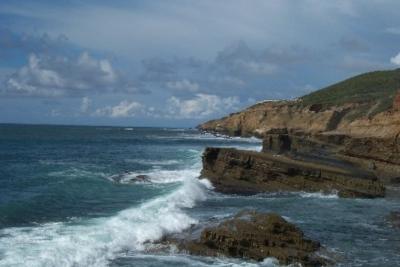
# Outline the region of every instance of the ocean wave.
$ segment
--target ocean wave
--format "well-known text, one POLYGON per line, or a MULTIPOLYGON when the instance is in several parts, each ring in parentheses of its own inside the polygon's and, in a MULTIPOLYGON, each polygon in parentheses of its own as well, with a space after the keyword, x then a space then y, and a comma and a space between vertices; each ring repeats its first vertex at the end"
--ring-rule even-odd
POLYGON ((141 251, 145 249, 147 242, 160 239, 164 234, 181 232, 197 222, 196 220, 185 214, 184 209, 193 207, 197 201, 205 200, 206 196, 205 189, 211 185, 205 180, 198 180, 192 171, 188 173, 182 172, 182 185, 170 194, 153 199, 137 207, 124 210, 112 217, 92 219, 80 224, 69 223, 47 223, 37 227, 7 228, 0 230, 1 241, 0 246, 0 266, 55 266, 59 267, 76 266, 107 266, 110 260, 114 259, 122 251, 141 251))
POLYGON ((106 174, 103 172, 96 171, 91 171, 75 167, 71 167, 66 169, 58 171, 49 172, 47 176, 54 177, 60 177, 77 178, 98 177, 106 177, 106 174))
POLYGON ((128 261, 135 263, 136 259, 144 263, 147 259, 151 262, 157 261, 158 264, 167 264, 168 266, 177 265, 203 267, 209 266, 218 267, 286 267, 291 267, 284 265, 280 265, 277 259, 273 258, 267 258, 260 262, 248 261, 243 261, 242 259, 238 259, 221 257, 203 257, 193 256, 185 254, 172 254, 168 255, 148 254, 129 254, 124 256, 130 260, 128 261))
POLYGON ((113 175, 107 177, 110 181, 119 183, 124 184, 129 184, 135 182, 147 182, 157 184, 162 184, 180 182, 184 181, 186 178, 184 177, 193 177, 198 178, 201 168, 201 162, 197 162, 189 169, 166 170, 158 169, 154 169, 147 171, 137 171, 127 172, 113 175))
POLYGON ((149 166, 158 165, 163 165, 161 166, 168 165, 174 165, 182 163, 180 162, 182 161, 174 160, 159 160, 141 159, 126 159, 123 161, 130 163, 135 163, 143 165, 151 165, 149 166))

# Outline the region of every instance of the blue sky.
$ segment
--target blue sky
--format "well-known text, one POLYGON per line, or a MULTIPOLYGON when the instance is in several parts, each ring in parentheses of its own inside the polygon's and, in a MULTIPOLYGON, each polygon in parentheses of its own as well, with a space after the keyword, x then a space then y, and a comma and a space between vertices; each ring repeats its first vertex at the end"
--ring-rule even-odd
POLYGON ((267 1, 263 0, 141 1, 12 1, 2 0, 0 4, 0 122, 111 125, 192 127, 203 121, 225 115, 266 99, 288 99, 297 97, 340 80, 366 71, 397 68, 400 63, 400 0, 323 1, 311 0, 290 1, 286 0, 267 1))

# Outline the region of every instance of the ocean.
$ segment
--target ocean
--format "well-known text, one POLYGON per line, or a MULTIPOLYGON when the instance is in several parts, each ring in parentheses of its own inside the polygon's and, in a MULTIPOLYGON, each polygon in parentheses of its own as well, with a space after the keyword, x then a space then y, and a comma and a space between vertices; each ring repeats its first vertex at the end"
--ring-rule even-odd
POLYGON ((202 152, 206 146, 236 147, 242 149, 261 150, 261 141, 254 138, 227 138, 204 134, 192 129, 59 126, 31 125, 4 125, 0 126, 0 266, 97 266, 156 266, 279 266, 274 259, 267 259, 260 263, 235 259, 192 256, 173 250, 157 250, 157 244, 150 242, 160 239, 163 235, 182 232, 194 225, 228 218, 243 209, 254 209, 265 212, 276 212, 302 229, 307 237, 320 241, 325 248, 323 253, 335 261, 337 266, 400 266, 400 231, 390 226, 386 216, 392 211, 400 209, 400 199, 396 197, 381 199, 340 199, 335 194, 327 195, 320 193, 275 193, 250 196, 228 195, 217 193, 206 179, 199 179, 202 152), (134 184, 130 181, 139 174, 147 178, 134 184))

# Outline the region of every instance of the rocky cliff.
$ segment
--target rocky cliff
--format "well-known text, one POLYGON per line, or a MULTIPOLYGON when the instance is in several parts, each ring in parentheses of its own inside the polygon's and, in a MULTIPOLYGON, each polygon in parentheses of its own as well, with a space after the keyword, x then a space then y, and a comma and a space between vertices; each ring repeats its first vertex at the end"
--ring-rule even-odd
POLYGON ((390 71, 382 71, 363 74, 325 88, 295 100, 285 101, 266 101, 250 107, 242 111, 223 118, 207 122, 198 126, 199 129, 211 132, 215 132, 238 136, 246 136, 253 135, 261 137, 272 129, 287 128, 290 132, 299 131, 310 134, 323 133, 331 133, 344 134, 356 137, 375 137, 392 138, 400 134, 400 69, 390 71))
POLYGON ((292 101, 269 101, 257 104, 248 108, 241 112, 235 113, 221 119, 209 121, 197 127, 201 130, 225 134, 235 136, 253 136, 264 137, 266 133, 274 129, 286 128, 291 132, 303 132, 309 134, 333 133, 338 134, 343 134, 358 137, 376 137, 389 138, 397 136, 400 132, 400 110, 396 109, 390 109, 372 116, 367 115, 375 109, 366 104, 354 103, 347 103, 343 105, 333 106, 323 109, 317 105, 311 105, 303 106, 301 100, 296 100, 292 101), (364 115, 360 114, 362 111, 364 115))
POLYGON ((344 160, 351 162, 360 168, 372 171, 383 183, 400 182, 400 69, 390 71, 382 71, 363 74, 320 90, 295 100, 285 101, 268 101, 257 104, 237 113, 231 114, 224 118, 210 121, 198 126, 199 130, 235 136, 256 136, 264 139, 264 152, 282 153, 282 150, 290 151, 292 155, 298 153, 312 157, 319 157, 323 154, 335 155, 334 159, 331 155, 330 160, 344 160))

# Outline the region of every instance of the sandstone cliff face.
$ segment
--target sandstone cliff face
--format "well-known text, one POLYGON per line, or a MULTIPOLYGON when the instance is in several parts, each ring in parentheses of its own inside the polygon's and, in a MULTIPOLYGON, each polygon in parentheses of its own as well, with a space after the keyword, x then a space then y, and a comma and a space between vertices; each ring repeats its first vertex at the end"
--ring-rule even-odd
POLYGON ((235 113, 221 119, 209 121, 197 127, 201 130, 215 132, 236 136, 250 136, 252 135, 262 137, 272 129, 286 128, 290 132, 302 132, 308 134, 327 133, 344 134, 357 137, 378 137, 387 138, 394 137, 400 133, 400 110, 394 109, 369 117, 367 114, 373 111, 374 107, 370 108, 366 105, 354 103, 324 108, 318 104, 306 106, 302 106, 301 101, 269 101, 252 106, 239 113, 235 113), (359 116, 360 109, 367 115, 359 116))
POLYGON ((203 169, 201 174, 212 182, 216 190, 225 193, 253 194, 263 192, 292 191, 321 192, 331 193, 336 191, 342 197, 364 197, 368 198, 383 197, 385 193, 385 188, 372 173, 370 173, 355 169, 329 165, 321 162, 313 162, 290 158, 283 155, 279 155, 259 152, 245 151, 226 148, 207 148, 203 155, 203 169))

